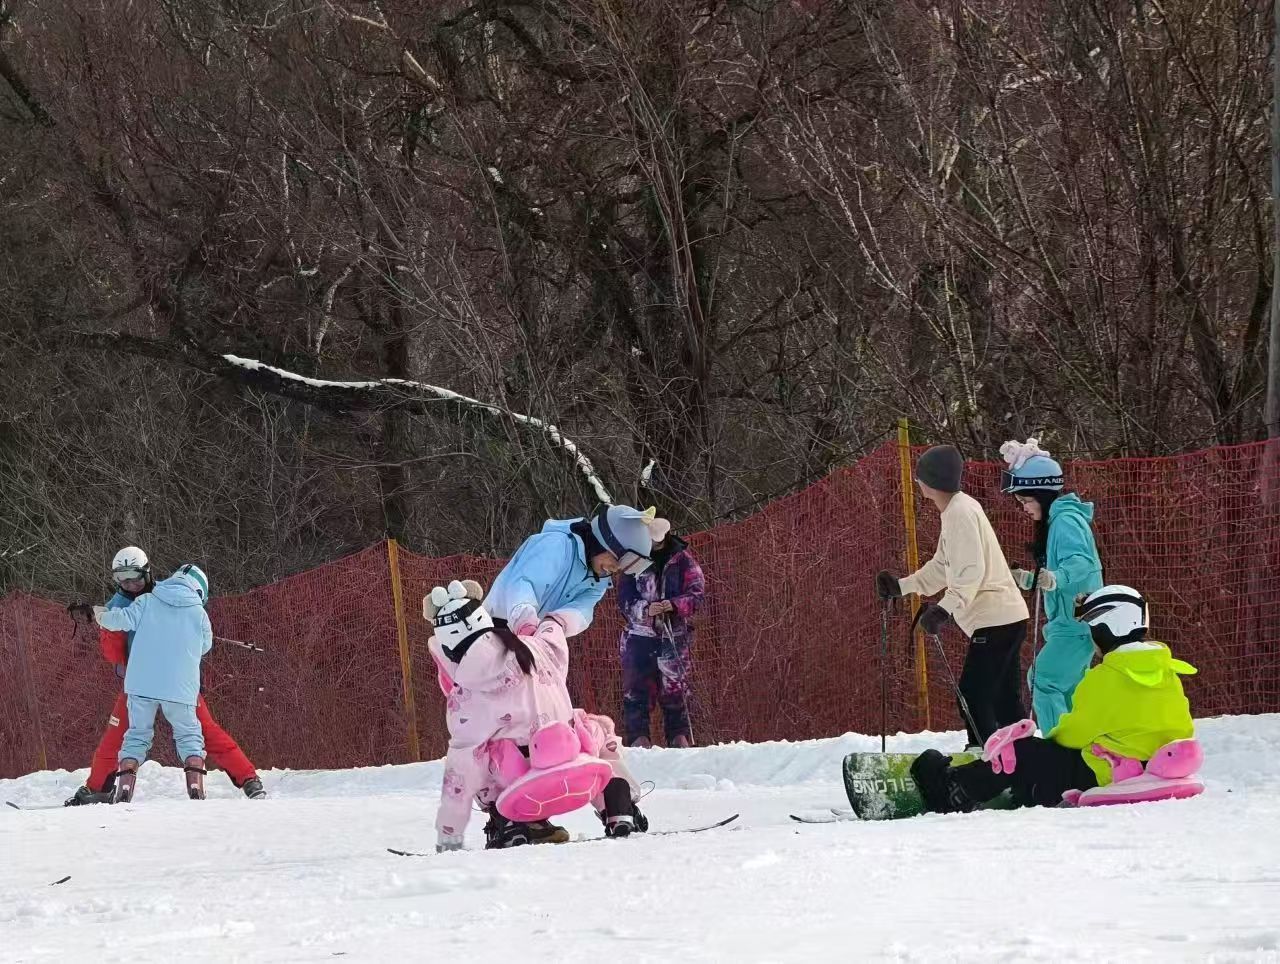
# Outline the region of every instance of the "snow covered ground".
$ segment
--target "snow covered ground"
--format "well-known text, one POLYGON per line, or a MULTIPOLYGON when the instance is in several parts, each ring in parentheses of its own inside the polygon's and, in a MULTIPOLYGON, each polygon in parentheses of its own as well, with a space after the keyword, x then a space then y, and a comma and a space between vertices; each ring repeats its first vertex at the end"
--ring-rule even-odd
MULTIPOLYGON (((209 777, 211 799, 199 804, 182 799, 180 772, 146 765, 132 806, 21 811, 0 807, 0 961, 330 961, 920 961, 1280 960, 1280 715, 1203 720, 1209 791, 1192 801, 1078 811, 1033 811, 926 817, 894 823, 798 825, 787 814, 846 805, 838 771, 846 751, 878 749, 878 739, 851 735, 823 741, 630 752, 637 775, 659 787, 643 804, 656 829, 692 825, 741 812, 734 827, 700 834, 482 852, 479 818, 468 831, 473 851, 420 858, 396 858, 384 848, 432 850, 440 763, 329 772, 280 771, 263 775, 272 799, 255 803, 240 797, 221 773, 209 777)), ((73 792, 84 773, 48 772, 0 782, 0 799, 30 806, 54 804, 73 792)), ((959 748, 959 734, 898 737, 890 749, 959 748)), ((575 834, 598 835, 595 817, 580 812, 563 821, 575 834)))

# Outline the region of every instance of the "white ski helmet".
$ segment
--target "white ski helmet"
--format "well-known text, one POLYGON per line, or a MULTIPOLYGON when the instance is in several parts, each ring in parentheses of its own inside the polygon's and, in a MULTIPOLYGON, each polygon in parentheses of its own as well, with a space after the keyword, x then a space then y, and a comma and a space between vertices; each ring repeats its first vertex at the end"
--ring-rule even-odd
POLYGON ((188 563, 178 568, 171 578, 180 577, 188 578, 200 597, 202 603, 207 603, 209 598, 209 583, 206 575, 201 568, 194 564, 188 563))
POLYGON ((1149 627, 1147 603, 1141 594, 1134 589, 1121 585, 1108 585, 1088 595, 1078 607, 1077 618, 1089 626, 1095 644, 1105 653, 1124 643, 1143 639, 1149 627))
POLYGON ((118 551, 112 560, 112 570, 113 576, 118 583, 123 579, 146 578, 150 575, 149 559, 143 550, 134 546, 129 546, 118 551))

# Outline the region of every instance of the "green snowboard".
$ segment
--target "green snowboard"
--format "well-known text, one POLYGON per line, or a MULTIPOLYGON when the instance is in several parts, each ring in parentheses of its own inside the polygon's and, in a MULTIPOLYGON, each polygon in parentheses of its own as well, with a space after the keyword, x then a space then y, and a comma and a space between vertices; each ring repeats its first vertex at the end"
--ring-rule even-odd
MULTIPOLYGON (((847 795, 855 815, 862 820, 891 820, 917 816, 926 811, 923 798, 910 772, 910 766, 919 753, 851 753, 844 759, 843 772, 847 795)), ((1015 804, 1006 792, 984 805, 981 809, 1015 809, 1015 804)), ((976 761, 978 757, 969 753, 952 753, 951 763, 956 766, 976 761)))

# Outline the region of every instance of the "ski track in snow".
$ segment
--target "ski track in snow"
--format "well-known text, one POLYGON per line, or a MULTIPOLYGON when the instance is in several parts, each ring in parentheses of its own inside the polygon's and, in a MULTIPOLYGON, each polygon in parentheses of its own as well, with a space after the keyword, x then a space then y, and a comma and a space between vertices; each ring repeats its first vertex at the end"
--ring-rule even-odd
MULTIPOLYGON (((209 801, 186 801, 180 771, 145 764, 134 804, 34 811, 0 808, 0 961, 373 961, 441 959, 470 962, 551 961, 1280 961, 1280 715, 1202 720, 1208 792, 1190 801, 1110 808, 932 816, 891 823, 796 824, 789 816, 847 806, 838 772, 845 752, 878 749, 879 738, 859 736, 796 743, 736 744, 682 751, 627 751, 638 777, 659 787, 642 805, 656 830, 692 826, 741 812, 736 824, 701 834, 483 852, 480 816, 469 825, 467 852, 412 858, 394 857, 384 849, 432 850, 440 762, 340 771, 276 771, 262 774, 272 800, 248 802, 220 772, 208 776, 209 801)), ((34 807, 59 802, 78 786, 86 772, 56 771, 0 781, 0 799, 34 807)), ((960 733, 901 736, 890 740, 892 751, 961 747, 960 733)), ((594 815, 579 811, 561 821, 576 835, 599 835, 594 815)))

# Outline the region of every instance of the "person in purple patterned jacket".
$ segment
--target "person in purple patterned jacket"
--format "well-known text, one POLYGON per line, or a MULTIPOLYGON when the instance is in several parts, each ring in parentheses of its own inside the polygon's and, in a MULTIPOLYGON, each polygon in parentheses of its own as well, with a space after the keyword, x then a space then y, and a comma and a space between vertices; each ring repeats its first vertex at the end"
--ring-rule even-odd
POLYGON ((655 691, 663 712, 666 743, 670 747, 688 747, 694 745, 687 704, 691 667, 690 651, 693 635, 691 621, 704 599, 704 579, 702 570, 686 542, 671 532, 652 549, 653 566, 639 575, 622 575, 618 585, 617 600, 626 624, 621 636, 620 651, 623 673, 623 732, 626 746, 649 747, 651 693, 655 691))

